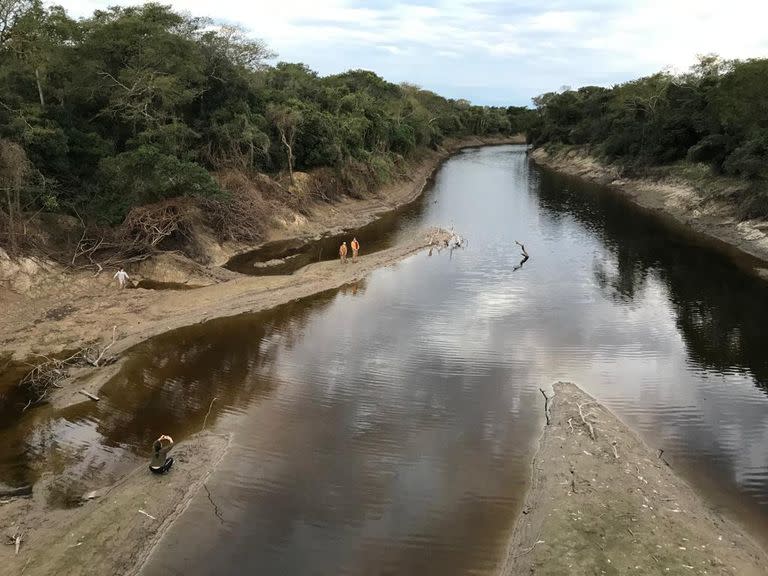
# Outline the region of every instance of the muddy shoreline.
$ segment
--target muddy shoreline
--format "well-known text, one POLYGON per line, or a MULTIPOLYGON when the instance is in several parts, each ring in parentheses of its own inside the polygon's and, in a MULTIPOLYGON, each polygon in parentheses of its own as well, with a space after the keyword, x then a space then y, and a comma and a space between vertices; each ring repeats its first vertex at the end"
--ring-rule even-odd
POLYGON ((768 279, 768 222, 761 220, 742 220, 737 214, 734 206, 718 198, 708 197, 693 185, 675 178, 663 178, 658 180, 623 178, 617 168, 604 164, 580 150, 574 149, 551 153, 541 147, 531 151, 529 155, 535 163, 561 173, 582 178, 611 188, 624 196, 637 206, 655 213, 667 220, 699 235, 715 248, 727 254, 742 267, 768 279))
POLYGON ((618 418, 574 384, 557 382, 554 386, 554 397, 550 401, 550 424, 545 426, 532 466, 532 475, 524 504, 513 532, 501 573, 510 576, 521 574, 554 575, 571 574, 706 574, 753 576, 765 574, 768 556, 742 528, 713 509, 681 478, 677 475, 657 452, 650 449, 618 418))
MULTIPOLYGON (((390 266, 431 246, 442 245, 450 233, 431 228, 394 247, 364 256, 343 266, 337 261, 313 263, 288 276, 256 277, 223 273, 211 266, 210 273, 217 283, 192 290, 116 290, 106 273, 97 279, 86 273, 75 275, 60 271, 50 290, 26 295, 0 290, 0 304, 10 312, 0 322, 0 334, 5 352, 0 366, 5 368, 35 354, 54 354, 78 348, 87 342, 108 342, 114 325, 117 338, 109 354, 120 355, 133 346, 163 332, 215 318, 260 311, 358 281, 380 267, 390 266)), ((0 501, 1 529, 23 535, 18 556, 11 545, 0 548, 0 574, 48 574, 54 572, 73 574, 135 574, 163 536, 200 490, 227 450, 229 439, 204 432, 192 436, 173 449, 177 464, 168 476, 157 478, 147 472, 144 460, 133 457, 133 470, 110 486, 94 486, 96 496, 71 509, 52 508, 46 498, 46 485, 55 478, 44 475, 34 487, 32 498, 16 498, 0 501)), ((396 192, 383 190, 377 199, 344 202, 340 205, 319 207, 317 218, 297 228, 287 227, 274 233, 269 239, 334 232, 333 222, 351 223, 351 227, 362 225, 420 196, 443 161, 462 148, 513 143, 508 140, 486 141, 474 139, 456 145, 423 161, 412 180, 396 185, 396 192)), ((102 368, 76 368, 48 400, 53 410, 87 401, 79 390, 95 393, 122 367, 119 362, 102 368)))
MULTIPOLYGON (((356 266, 343 269, 329 266, 329 262, 313 264, 288 276, 250 277, 221 268, 217 265, 203 266, 177 255, 162 253, 149 264, 143 264, 144 271, 151 269, 157 281, 184 282, 177 273, 181 270, 191 285, 202 277, 208 285, 191 290, 116 290, 108 270, 96 277, 89 272, 72 273, 64 270, 41 271, 50 278, 40 288, 22 293, 0 288, 0 305, 7 313, 0 318, 0 343, 5 353, 0 369, 8 366, 81 348, 89 343, 109 343, 115 325, 117 340, 109 353, 118 355, 141 341, 169 330, 219 317, 262 310, 357 280, 377 267, 390 265, 428 245, 426 232, 411 242, 377 253, 363 256, 356 266)), ((271 230, 267 241, 294 239, 301 241, 365 225, 393 210, 415 201, 429 185, 442 163, 460 150, 467 148, 518 143, 519 138, 471 139, 447 143, 442 151, 429 153, 414 170, 408 179, 383 187, 375 196, 364 200, 349 199, 333 205, 315 205, 309 218, 297 218, 294 222, 278 224, 271 230)), ((102 370, 76 369, 68 383, 50 399, 56 408, 83 401, 77 391, 82 388, 95 393, 117 369, 114 365, 102 370)), ((223 265, 234 252, 221 250, 223 265)), ((247 247, 248 251, 256 249, 262 244, 247 247)))

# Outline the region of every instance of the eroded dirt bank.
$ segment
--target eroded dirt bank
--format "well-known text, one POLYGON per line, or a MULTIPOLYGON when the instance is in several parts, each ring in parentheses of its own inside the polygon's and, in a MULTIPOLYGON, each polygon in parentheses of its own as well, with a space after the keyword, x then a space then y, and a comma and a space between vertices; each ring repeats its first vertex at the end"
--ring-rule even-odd
MULTIPOLYGON (((537 163, 563 173, 581 177, 600 184, 608 185, 630 198, 635 204, 669 217, 696 232, 735 248, 752 257, 768 263, 768 222, 761 220, 745 220, 739 217, 735 206, 729 201, 727 187, 718 194, 705 193, 694 185, 681 179, 669 177, 656 180, 623 178, 616 167, 608 166, 578 149, 571 149, 551 154, 541 147, 530 152, 530 157, 537 163)), ((768 279, 768 268, 758 266, 756 272, 768 279)))
POLYGON ((699 574, 739 576, 765 575, 768 557, 740 528, 714 511, 653 451, 639 440, 631 430, 594 399, 572 383, 555 383, 551 410, 551 424, 545 427, 534 461, 530 488, 519 519, 515 527, 502 573, 506 575, 629 574, 699 574))
MULTIPOLYGON (((21 289, 0 288, 0 373, 40 354, 50 355, 79 348, 90 342, 108 343, 114 330, 117 339, 108 353, 118 355, 137 343, 165 331, 217 317, 258 311, 357 281, 381 266, 389 266, 434 244, 443 246, 450 234, 437 228, 419 232, 407 241, 392 248, 361 257, 342 266, 338 261, 314 263, 289 276, 250 277, 187 260, 167 263, 175 276, 160 280, 181 281, 201 280, 209 285, 192 290, 116 290, 109 270, 95 277, 89 272, 73 273, 38 261, 11 269, 24 281, 21 289), (187 267, 190 278, 178 277, 187 267)), ((202 433, 181 443, 173 452, 177 462, 169 476, 156 477, 148 473, 144 459, 133 456, 125 465, 134 470, 110 486, 92 486, 97 492, 81 505, 66 509, 50 506, 46 485, 56 479, 51 473, 44 473, 30 498, 0 498, 3 538, 21 535, 19 554, 12 545, 0 547, 0 574, 132 574, 196 494, 201 494, 205 480, 227 449, 228 438, 202 433)), ((408 181, 381 190, 375 198, 315 207, 312 218, 276 225, 269 238, 310 237, 340 228, 361 226, 390 210, 417 198, 442 160, 463 147, 514 142, 473 140, 460 143, 426 158, 408 181)), ((88 400, 78 393, 79 389, 95 392, 121 367, 119 362, 103 368, 73 368, 61 387, 46 399, 56 408, 88 400)), ((175 260, 178 255, 164 254, 161 259, 175 260)), ((163 271, 162 260, 155 266, 163 271)))
MULTIPOLYGON (((96 276, 90 271, 72 271, 42 260, 28 259, 18 263, 0 258, 0 327, 0 376, 10 363, 33 361, 40 355, 48 356, 79 349, 91 342, 109 343, 115 325, 117 341, 109 353, 115 354, 149 337, 171 329, 217 317, 264 309, 356 280, 378 266, 385 266, 414 252, 427 244, 426 232, 410 242, 379 254, 364 256, 356 266, 342 269, 321 263, 290 277, 248 278, 220 267, 234 253, 253 249, 259 246, 214 246, 210 251, 211 265, 203 265, 175 253, 162 253, 129 272, 133 277, 200 287, 194 290, 117 290, 112 279, 114 270, 105 270, 96 276)), ((296 214, 292 220, 275 220, 266 240, 297 238, 304 239, 365 225, 385 213, 414 200, 423 192, 434 172, 444 160, 462 148, 520 142, 518 138, 470 138, 446 143, 444 149, 428 153, 406 178, 384 187, 373 196, 363 200, 348 198, 334 204, 315 203, 307 216, 296 214)), ((81 381, 54 396, 55 403, 75 401, 66 390, 81 387, 81 381)), ((102 370, 100 376, 85 383, 88 389, 97 389, 111 370, 102 370)), ((76 371, 74 381, 85 375, 76 371)))

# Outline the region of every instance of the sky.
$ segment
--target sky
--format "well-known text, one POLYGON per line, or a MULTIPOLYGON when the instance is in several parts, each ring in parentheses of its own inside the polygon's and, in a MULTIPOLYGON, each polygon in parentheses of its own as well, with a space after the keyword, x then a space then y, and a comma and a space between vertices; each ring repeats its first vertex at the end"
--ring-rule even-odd
MULTIPOLYGON (((664 69, 684 72, 700 54, 716 53, 726 58, 768 57, 768 2, 749 0, 488 0, 403 0, 398 2, 353 0, 162 0, 180 11, 243 27, 251 36, 263 39, 282 61, 302 62, 324 75, 355 69, 370 69, 391 82, 410 82, 450 98, 464 98, 481 105, 530 105, 532 97, 545 92, 587 85, 610 86, 664 69)), ((109 5, 138 5, 138 0, 58 0, 72 16, 83 17, 109 5)))

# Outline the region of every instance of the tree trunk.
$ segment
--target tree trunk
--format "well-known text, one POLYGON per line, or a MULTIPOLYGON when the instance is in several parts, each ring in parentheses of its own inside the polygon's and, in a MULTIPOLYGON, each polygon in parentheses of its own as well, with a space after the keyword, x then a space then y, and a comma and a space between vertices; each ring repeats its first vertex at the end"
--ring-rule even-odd
POLYGON ((40 82, 40 69, 37 67, 35 67, 35 82, 37 82, 37 94, 40 98, 40 107, 45 109, 45 96, 43 96, 43 86, 40 82))
POLYGON ((292 148, 287 139, 286 138, 284 130, 280 129, 279 130, 282 142, 285 147, 287 152, 287 156, 289 173, 290 181, 292 185, 294 184, 293 169, 293 161, 292 148))
POLYGON ((39 68, 35 66, 35 76, 41 108, 45 109, 45 100, 40 79, 39 68))
POLYGON ((12 254, 15 254, 17 250, 15 230, 15 219, 14 217, 15 209, 12 192, 10 187, 6 187, 6 197, 8 209, 8 235, 9 247, 12 254))

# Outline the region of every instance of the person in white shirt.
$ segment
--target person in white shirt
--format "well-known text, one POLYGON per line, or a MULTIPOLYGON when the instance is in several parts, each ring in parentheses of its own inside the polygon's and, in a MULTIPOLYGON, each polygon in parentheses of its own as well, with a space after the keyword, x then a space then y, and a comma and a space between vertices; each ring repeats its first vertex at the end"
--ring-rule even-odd
POLYGON ((123 267, 119 267, 121 268, 116 273, 113 278, 117 279, 118 286, 121 288, 125 288, 127 281, 129 278, 128 274, 125 271, 123 267))

